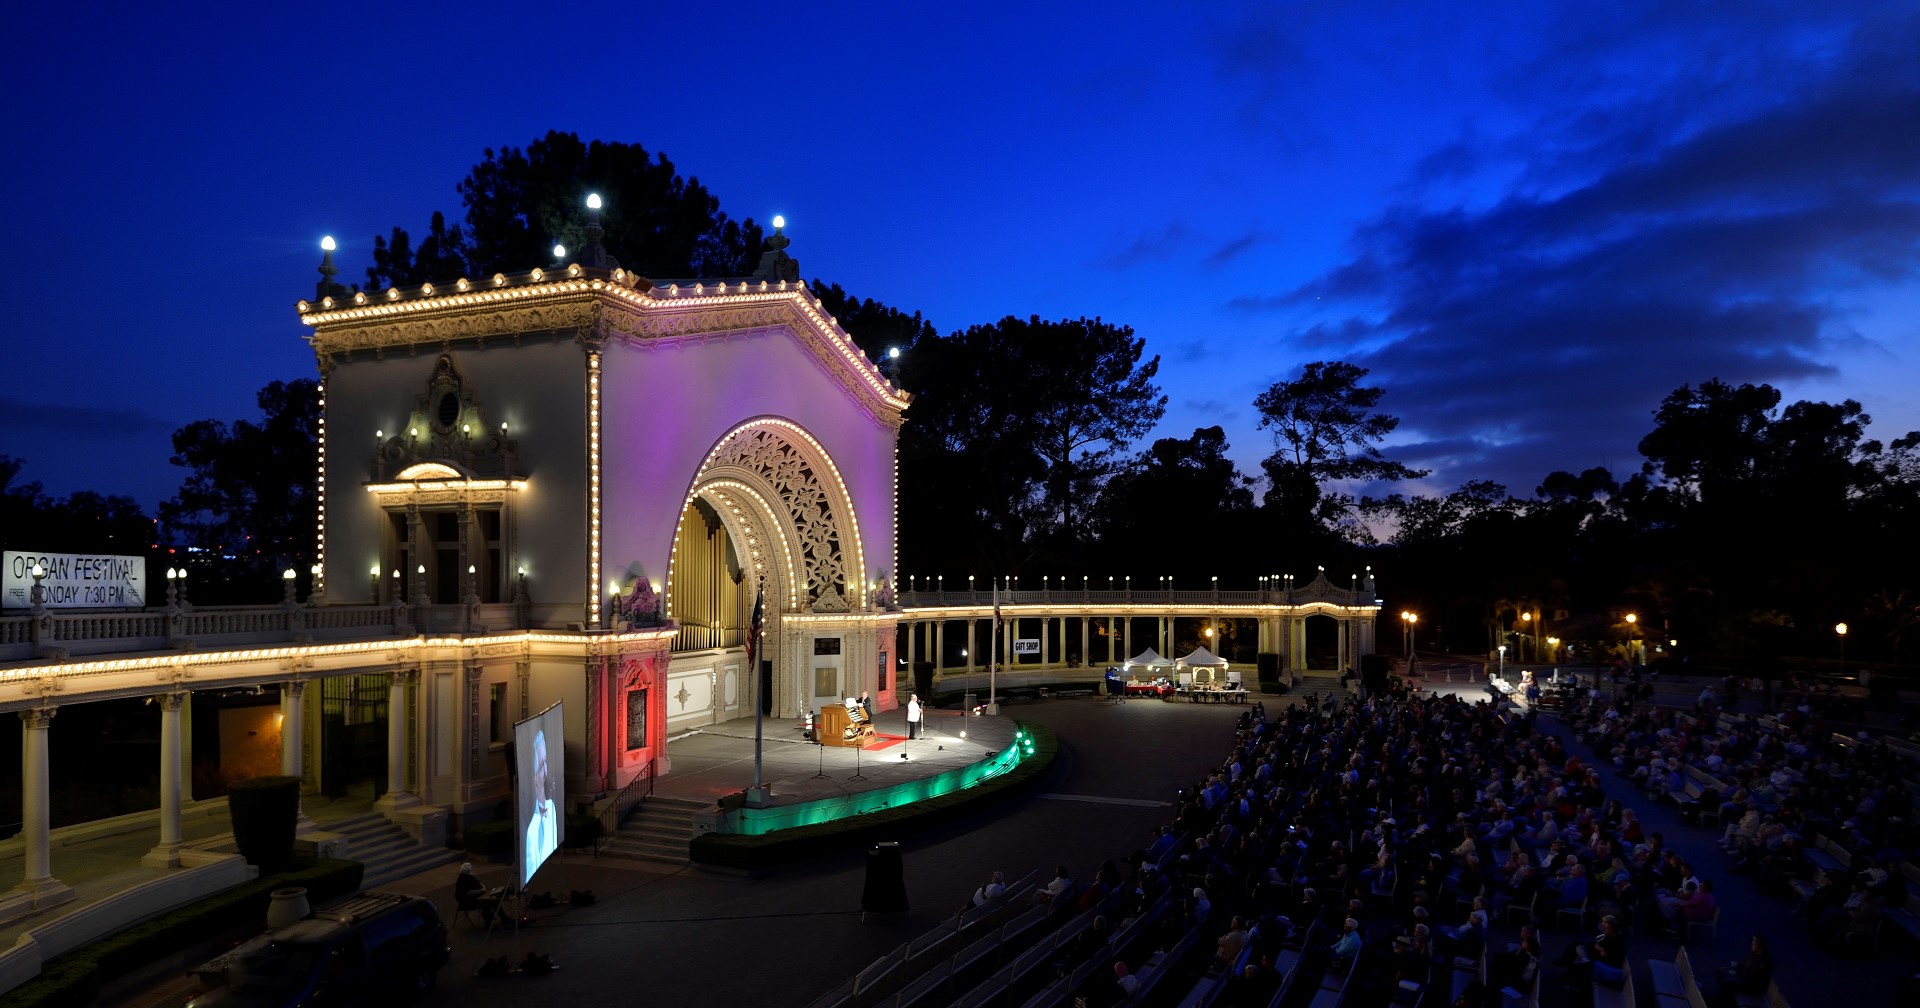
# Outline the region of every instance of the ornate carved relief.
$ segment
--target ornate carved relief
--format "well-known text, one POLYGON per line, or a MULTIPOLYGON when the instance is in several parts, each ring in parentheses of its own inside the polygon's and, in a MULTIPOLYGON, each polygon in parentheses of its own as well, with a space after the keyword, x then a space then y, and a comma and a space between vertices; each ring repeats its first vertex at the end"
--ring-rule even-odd
POLYGON ((451 354, 440 355, 421 395, 417 396, 405 427, 379 445, 374 468, 376 480, 385 480, 419 462, 450 462, 468 477, 510 478, 515 474, 514 458, 518 444, 492 421, 451 354))
POLYGON ((851 536, 843 530, 845 493, 836 481, 828 483, 832 473, 775 425, 742 428, 722 443, 709 458, 706 470, 729 466, 752 473, 775 491, 795 536, 794 547, 808 580, 806 609, 831 613, 848 611, 845 546, 851 536))

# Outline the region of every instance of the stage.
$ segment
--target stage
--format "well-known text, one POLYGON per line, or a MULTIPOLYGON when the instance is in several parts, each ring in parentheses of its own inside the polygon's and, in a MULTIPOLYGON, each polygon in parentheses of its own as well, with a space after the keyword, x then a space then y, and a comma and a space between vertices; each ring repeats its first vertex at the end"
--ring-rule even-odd
MULTIPOLYGON (((965 786, 1017 763, 1016 722, 1004 716, 964 716, 957 711, 924 710, 922 738, 907 741, 904 710, 881 712, 876 718, 877 741, 863 749, 821 746, 805 739, 794 721, 768 718, 764 723, 763 779, 773 792, 767 809, 729 811, 723 832, 762 833, 907 803, 965 786)), ((668 740, 673 770, 656 783, 655 794, 716 805, 754 784, 754 720, 746 717, 691 731, 668 740)))

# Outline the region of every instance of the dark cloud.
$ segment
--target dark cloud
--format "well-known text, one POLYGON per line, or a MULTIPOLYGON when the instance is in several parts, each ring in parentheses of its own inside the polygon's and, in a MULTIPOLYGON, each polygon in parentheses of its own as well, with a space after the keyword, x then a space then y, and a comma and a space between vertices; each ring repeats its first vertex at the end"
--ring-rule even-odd
POLYGON ((1258 231, 1251 231, 1223 244, 1205 257, 1204 265, 1210 268, 1216 268, 1224 266, 1258 246, 1265 239, 1258 231))
POLYGON ((33 403, 13 398, 0 398, 0 431, 43 431, 90 438, 109 438, 166 429, 166 421, 143 411, 103 406, 82 406, 54 403, 33 403))
MULTIPOLYGON (((1253 312, 1341 302, 1353 313, 1310 323, 1296 337, 1310 345, 1365 343, 1357 358, 1389 392, 1382 407, 1404 418, 1403 430, 1426 441, 1397 449, 1451 483, 1482 476, 1529 488, 1548 470, 1638 466, 1634 446, 1651 425, 1651 412, 1673 388, 1710 379, 1777 382, 1830 373, 1831 341, 1849 336, 1846 297, 1857 288, 1920 276, 1920 72, 1895 53, 1920 51, 1920 34, 1909 21, 1901 43, 1889 43, 1882 24, 1815 80, 1765 106, 1654 138, 1637 122, 1590 141, 1608 156, 1585 159, 1554 153, 1557 171, 1576 163, 1607 163, 1576 183, 1514 195, 1483 209, 1394 206, 1356 233, 1350 259, 1290 293, 1236 298, 1230 306, 1253 312)), ((1433 155, 1443 161, 1462 156, 1443 149, 1433 155)))
POLYGON ((1169 259, 1182 247, 1189 243, 1194 236, 1191 230, 1184 222, 1174 221, 1160 229, 1140 234, 1119 251, 1101 260, 1100 265, 1110 270, 1119 271, 1129 269, 1147 262, 1169 259))

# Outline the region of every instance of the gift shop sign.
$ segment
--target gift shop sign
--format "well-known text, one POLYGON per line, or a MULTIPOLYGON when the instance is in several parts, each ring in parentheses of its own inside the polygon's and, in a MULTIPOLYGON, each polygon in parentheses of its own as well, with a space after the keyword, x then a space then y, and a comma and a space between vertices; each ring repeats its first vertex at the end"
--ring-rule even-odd
POLYGON ((45 570, 45 576, 41 580, 48 609, 145 607, 145 558, 136 556, 43 553, 6 551, 0 557, 4 565, 0 572, 0 604, 9 609, 23 609, 32 606, 31 591, 34 585, 33 571, 37 565, 45 570))

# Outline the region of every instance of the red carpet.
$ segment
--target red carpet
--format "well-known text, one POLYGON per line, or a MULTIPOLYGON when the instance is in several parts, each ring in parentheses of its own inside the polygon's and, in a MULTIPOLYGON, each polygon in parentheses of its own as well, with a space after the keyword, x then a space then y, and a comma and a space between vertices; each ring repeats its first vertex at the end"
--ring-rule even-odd
POLYGON ((861 751, 870 752, 883 750, 895 745, 901 744, 907 740, 906 736, 875 732, 875 742, 863 747, 861 751))

